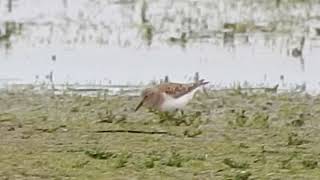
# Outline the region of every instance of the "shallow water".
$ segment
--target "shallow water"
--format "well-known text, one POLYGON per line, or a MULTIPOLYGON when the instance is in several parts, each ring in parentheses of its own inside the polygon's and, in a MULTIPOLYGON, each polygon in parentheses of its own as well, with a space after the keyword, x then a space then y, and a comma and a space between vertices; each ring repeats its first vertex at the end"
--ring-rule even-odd
POLYGON ((0 58, 0 78, 2 83, 30 83, 48 81, 48 75, 52 70, 54 82, 58 84, 68 83, 93 84, 134 84, 147 83, 153 80, 158 80, 168 75, 171 81, 192 82, 195 72, 199 72, 201 78, 208 79, 215 87, 229 86, 235 83, 247 83, 253 86, 272 86, 279 83, 281 88, 289 89, 305 83, 307 91, 319 91, 319 78, 320 37, 317 31, 319 26, 320 4, 317 0, 305 2, 299 1, 292 2, 282 1, 278 4, 267 1, 260 3, 246 0, 240 1, 203 1, 199 2, 185 1, 158 1, 148 4, 143 1, 104 1, 72 0, 54 1, 44 0, 30 2, 22 1, 15 1, 10 13, 5 3, 1 3, 1 32, 5 32, 8 27, 5 22, 14 22, 15 26, 9 38, 2 38, 0 45, 2 46, 0 58), (302 57, 292 57, 292 49, 299 48, 301 38, 305 38, 302 57), (186 39, 182 38, 182 33, 186 33, 186 39))

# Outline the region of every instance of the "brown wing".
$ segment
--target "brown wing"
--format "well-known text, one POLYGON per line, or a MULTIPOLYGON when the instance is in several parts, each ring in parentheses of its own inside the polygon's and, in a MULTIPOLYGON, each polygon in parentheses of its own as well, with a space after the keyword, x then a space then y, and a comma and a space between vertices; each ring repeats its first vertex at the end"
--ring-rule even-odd
POLYGON ((159 90, 162 92, 164 92, 169 95, 173 97, 177 98, 186 94, 191 91, 200 86, 208 83, 209 82, 205 82, 202 80, 196 83, 185 84, 177 83, 165 83, 158 85, 159 90))

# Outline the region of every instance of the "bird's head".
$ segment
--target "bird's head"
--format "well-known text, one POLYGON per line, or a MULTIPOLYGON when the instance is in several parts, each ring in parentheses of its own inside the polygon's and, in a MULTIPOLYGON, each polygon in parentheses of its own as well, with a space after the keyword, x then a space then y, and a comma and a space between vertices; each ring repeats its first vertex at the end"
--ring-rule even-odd
POLYGON ((148 89, 143 90, 141 94, 142 99, 135 109, 136 112, 142 105, 147 105, 145 106, 151 107, 155 104, 157 100, 157 96, 158 92, 156 89, 150 88, 146 88, 148 89))

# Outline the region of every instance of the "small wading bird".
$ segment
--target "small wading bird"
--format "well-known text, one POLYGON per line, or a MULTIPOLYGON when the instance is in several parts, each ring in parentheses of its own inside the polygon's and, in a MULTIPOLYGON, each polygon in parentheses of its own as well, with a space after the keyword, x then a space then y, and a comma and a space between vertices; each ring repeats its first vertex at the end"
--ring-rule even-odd
POLYGON ((181 114, 183 109, 193 97, 196 92, 204 85, 209 84, 203 79, 195 83, 186 84, 176 83, 163 83, 151 88, 148 88, 142 91, 142 100, 137 106, 135 110, 136 111, 142 106, 143 106, 160 111, 165 112, 170 112, 174 111, 181 110, 181 114))

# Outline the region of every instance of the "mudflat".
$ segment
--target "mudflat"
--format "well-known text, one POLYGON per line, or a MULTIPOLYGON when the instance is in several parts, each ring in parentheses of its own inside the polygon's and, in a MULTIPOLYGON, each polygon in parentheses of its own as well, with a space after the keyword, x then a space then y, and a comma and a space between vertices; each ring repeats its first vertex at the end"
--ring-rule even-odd
POLYGON ((186 108, 184 115, 160 113, 142 108, 137 112, 133 112, 140 98, 124 95, 104 96, 97 95, 93 97, 71 94, 54 95, 49 92, 37 92, 30 90, 3 91, 0 94, 0 179, 239 179, 318 179, 320 175, 320 96, 294 93, 245 92, 233 91, 216 91, 208 92, 208 96, 199 93, 186 108))

